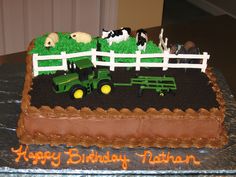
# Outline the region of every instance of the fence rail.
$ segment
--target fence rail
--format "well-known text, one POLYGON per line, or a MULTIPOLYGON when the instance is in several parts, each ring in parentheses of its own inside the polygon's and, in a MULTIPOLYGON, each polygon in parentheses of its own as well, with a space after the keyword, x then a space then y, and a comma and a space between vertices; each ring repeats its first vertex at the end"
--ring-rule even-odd
POLYGON ((71 58, 81 57, 85 57, 87 56, 91 57, 93 63, 95 67, 98 66, 109 66, 111 71, 114 71, 116 67, 134 67, 138 71, 142 67, 162 67, 164 71, 170 68, 197 68, 204 72, 207 66, 207 61, 210 56, 205 52, 202 54, 179 54, 177 55, 169 53, 169 49, 163 51, 163 53, 143 54, 139 51, 134 54, 122 54, 114 53, 114 51, 106 52, 96 51, 96 49, 93 49, 90 51, 66 54, 68 53, 62 51, 60 55, 54 55, 40 56, 37 54, 33 54, 33 68, 34 76, 38 75, 40 71, 50 71, 63 70, 67 70, 67 60, 71 58), (46 67, 38 66, 38 61, 49 60, 58 60, 62 60, 62 66, 48 66, 46 67), (172 58, 181 59, 186 59, 186 61, 196 59, 200 59, 203 61, 199 64, 189 63, 171 63, 168 61, 172 58), (125 63, 115 61, 116 58, 135 58, 135 62, 131 63, 125 63), (156 62, 147 62, 141 61, 141 59, 145 60, 145 58, 162 58, 163 62, 160 63, 156 62), (97 58, 99 56, 105 56, 110 58, 110 61, 98 61, 97 58))

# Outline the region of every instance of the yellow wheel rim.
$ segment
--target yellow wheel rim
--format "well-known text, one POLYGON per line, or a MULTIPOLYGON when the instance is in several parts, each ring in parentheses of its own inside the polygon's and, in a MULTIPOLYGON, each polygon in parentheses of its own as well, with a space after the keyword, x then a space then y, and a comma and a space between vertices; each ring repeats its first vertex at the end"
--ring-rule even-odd
POLYGON ((104 94, 109 94, 111 91, 111 86, 107 84, 103 85, 101 88, 101 92, 104 94))
POLYGON ((79 89, 74 92, 74 97, 75 99, 79 99, 83 97, 84 93, 83 90, 79 89))

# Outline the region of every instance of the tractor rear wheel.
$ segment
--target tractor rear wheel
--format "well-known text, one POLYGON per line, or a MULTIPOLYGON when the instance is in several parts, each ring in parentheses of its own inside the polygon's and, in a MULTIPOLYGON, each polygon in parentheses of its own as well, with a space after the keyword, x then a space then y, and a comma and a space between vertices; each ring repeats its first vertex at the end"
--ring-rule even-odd
POLYGON ((76 99, 82 99, 86 94, 86 88, 80 85, 75 85, 77 86, 73 86, 70 91, 70 94, 71 98, 76 99))
POLYGON ((98 92, 102 94, 107 95, 111 93, 113 89, 113 85, 111 81, 105 80, 103 80, 99 82, 98 85, 98 92))

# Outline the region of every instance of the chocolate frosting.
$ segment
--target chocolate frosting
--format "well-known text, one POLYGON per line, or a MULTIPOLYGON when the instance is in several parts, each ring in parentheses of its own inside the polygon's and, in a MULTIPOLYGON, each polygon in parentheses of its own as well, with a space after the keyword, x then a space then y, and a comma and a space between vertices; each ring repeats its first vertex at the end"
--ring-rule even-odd
MULTIPOLYGON (((29 92, 32 88, 32 55, 27 55, 26 62, 26 71, 21 108, 21 112, 18 124, 17 133, 21 143, 28 144, 48 144, 55 145, 60 144, 75 145, 79 144, 85 146, 96 145, 100 147, 108 146, 117 147, 135 147, 139 146, 146 147, 182 147, 186 148, 191 147, 209 147, 213 148, 220 147, 227 143, 227 136, 224 127, 225 102, 223 96, 217 83, 217 79, 213 73, 211 68, 207 68, 206 72, 213 89, 216 94, 216 99, 219 104, 219 108, 212 108, 209 110, 203 108, 196 110, 189 108, 185 110, 178 109, 170 110, 166 108, 159 110, 152 108, 145 110, 138 108, 131 110, 124 108, 118 110, 114 108, 110 108, 106 110, 99 108, 92 110, 86 106, 79 110, 70 106, 65 109, 59 106, 52 108, 43 105, 38 109, 30 104, 31 99, 29 92)), ((27 51, 32 49, 34 45, 32 41, 27 51)))

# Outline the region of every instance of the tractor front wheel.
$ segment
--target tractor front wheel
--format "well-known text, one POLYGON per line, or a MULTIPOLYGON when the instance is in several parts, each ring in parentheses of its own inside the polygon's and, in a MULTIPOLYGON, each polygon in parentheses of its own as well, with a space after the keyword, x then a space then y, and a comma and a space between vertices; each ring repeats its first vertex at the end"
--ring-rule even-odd
POLYGON ((98 85, 98 92, 103 94, 106 95, 110 94, 111 93, 113 88, 113 84, 109 81, 100 81, 98 85))
POLYGON ((71 97, 74 99, 82 99, 86 94, 86 88, 82 86, 79 85, 77 86, 72 87, 71 91, 70 92, 71 97))

